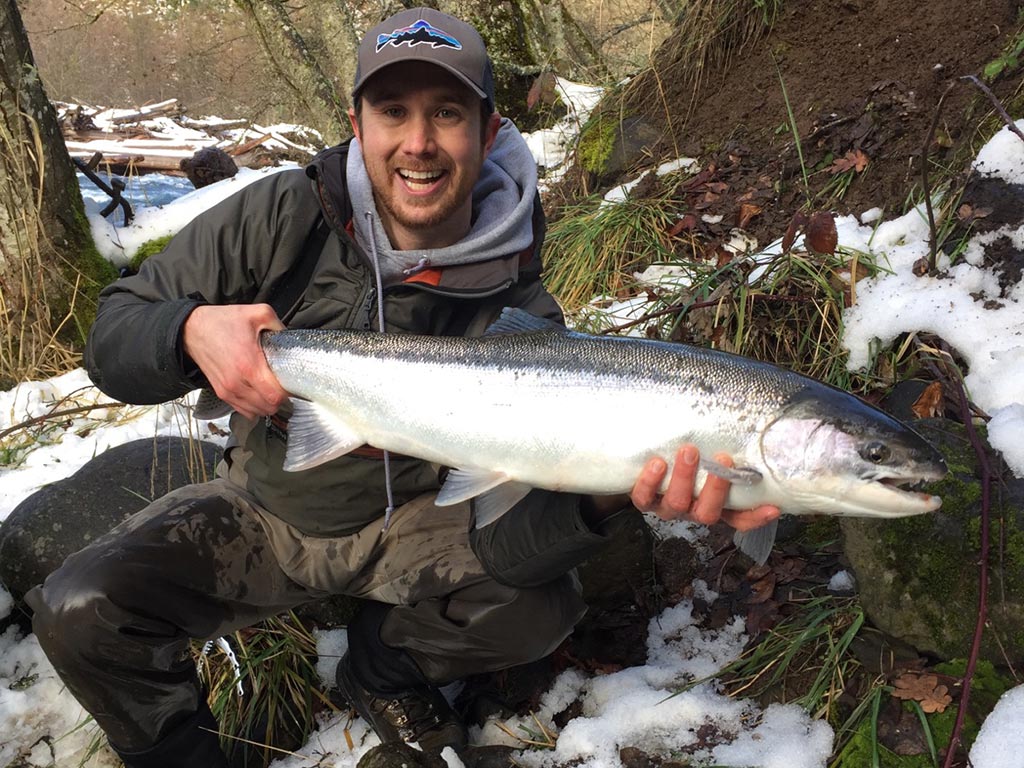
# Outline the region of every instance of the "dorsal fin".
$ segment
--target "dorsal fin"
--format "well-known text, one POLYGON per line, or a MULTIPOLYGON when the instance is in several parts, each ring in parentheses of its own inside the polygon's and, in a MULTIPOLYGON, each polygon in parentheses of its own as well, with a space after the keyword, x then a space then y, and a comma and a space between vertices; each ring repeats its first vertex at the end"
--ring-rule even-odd
POLYGON ((565 327, 553 321, 539 317, 519 308, 505 307, 502 311, 499 319, 487 328, 484 335, 495 335, 512 334, 545 331, 568 332, 565 327))

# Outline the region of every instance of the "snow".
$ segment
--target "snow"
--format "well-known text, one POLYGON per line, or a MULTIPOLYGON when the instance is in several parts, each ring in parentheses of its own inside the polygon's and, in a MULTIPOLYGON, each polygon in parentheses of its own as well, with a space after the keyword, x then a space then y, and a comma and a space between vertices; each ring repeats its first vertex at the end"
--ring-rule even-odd
POLYGON ((970 761, 973 768, 1020 768, 1024 759, 1024 729, 1020 728, 1024 720, 1024 686, 1019 686, 1004 693, 991 713, 986 719, 976 740, 969 753, 970 761))
MULTIPOLYGON (((833 745, 832 727, 794 705, 772 705, 763 710, 751 701, 723 696, 714 677, 740 654, 747 639, 740 618, 715 631, 702 627, 688 598, 649 622, 646 664, 601 676, 566 670, 550 685, 533 717, 490 722, 471 731, 472 743, 524 745, 508 734, 537 734, 542 724, 553 740, 553 749, 519 751, 515 760, 530 768, 545 768, 565 762, 596 768, 618 768, 620 748, 628 745, 662 756, 688 750, 703 764, 773 768, 825 768, 833 745), (576 701, 583 712, 559 730, 554 719, 576 701), (701 741, 708 732, 718 735, 710 744, 701 741)), ((990 440, 1018 476, 1024 477, 1024 394, 1024 286, 1000 297, 994 277, 983 269, 982 255, 992 236, 973 237, 963 261, 939 277, 914 277, 913 262, 927 255, 927 228, 920 210, 886 222, 879 208, 837 221, 840 247, 873 253, 885 269, 876 277, 856 283, 857 303, 847 311, 845 343, 853 370, 869 364, 873 352, 902 333, 926 330, 939 334, 968 360, 967 383, 972 398, 993 417, 989 425, 990 440)), ((0 521, 37 488, 69 475, 99 453, 126 441, 162 434, 183 434, 217 441, 224 424, 196 424, 179 403, 158 406, 97 408, 13 434, 4 447, 16 446, 16 460, 0 471, 0 521)), ((86 716, 60 682, 32 634, 20 635, 12 625, 0 636, 0 765, 73 766, 88 753, 96 730, 81 726, 86 716)), ((140 243, 178 229, 196 214, 267 172, 241 171, 238 176, 194 192, 159 208, 140 207, 136 223, 121 229, 99 218, 93 201, 90 216, 101 251, 116 264, 124 263, 140 243)), ((46 381, 24 383, 0 395, 0 431, 54 410, 109 403, 80 370, 46 381)), ((364 723, 343 716, 324 720, 298 754, 274 762, 276 768, 316 765, 350 768, 378 741, 364 723)), ((1024 745, 1024 686, 1007 692, 987 720, 970 755, 975 768, 1019 768, 1024 745)), ((559 91, 572 106, 562 126, 527 137, 539 163, 557 172, 575 133, 601 92, 559 80, 559 91)), ((1024 183, 1024 143, 1004 130, 979 153, 976 168, 1012 183, 1024 183)), ((318 674, 325 688, 332 687, 336 662, 348 646, 344 630, 317 631, 318 674)), ((652 522, 657 534, 683 536, 703 551, 703 529, 692 524, 652 522)), ((730 246, 761 264, 782 249, 778 242, 761 251, 742 233, 736 232, 730 246)), ((639 301, 604 303, 619 322, 642 312, 639 301)), ((644 280, 686 280, 685 271, 668 269, 644 274, 644 280)), ((112 755, 104 746, 91 759, 88 766, 116 766, 112 755)), ((709 604, 719 597, 703 582, 694 584, 694 594, 709 604)), ((847 572, 838 572, 829 586, 839 591, 853 588, 847 572)), ((0 619, 14 610, 11 596, 0 587, 0 619)), ((690 166, 684 159, 675 167, 652 171, 677 172, 690 166)), ((1024 241, 1024 230, 1007 231, 1016 242, 1024 241)), ((460 766, 459 758, 449 752, 447 765, 460 766)))

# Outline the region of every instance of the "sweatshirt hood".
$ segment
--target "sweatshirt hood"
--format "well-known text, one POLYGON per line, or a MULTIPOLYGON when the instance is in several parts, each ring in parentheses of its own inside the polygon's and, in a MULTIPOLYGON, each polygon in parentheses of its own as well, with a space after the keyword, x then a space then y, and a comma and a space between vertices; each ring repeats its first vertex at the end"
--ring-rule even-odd
POLYGON ((533 209, 537 190, 536 163, 523 137, 511 120, 503 117, 493 146, 482 166, 480 176, 473 190, 471 229, 461 241, 443 248, 431 249, 397 250, 393 248, 381 222, 363 160, 359 140, 353 139, 349 147, 346 172, 356 241, 365 251, 376 253, 384 283, 395 283, 424 268, 441 268, 487 261, 525 251, 534 241, 533 209))

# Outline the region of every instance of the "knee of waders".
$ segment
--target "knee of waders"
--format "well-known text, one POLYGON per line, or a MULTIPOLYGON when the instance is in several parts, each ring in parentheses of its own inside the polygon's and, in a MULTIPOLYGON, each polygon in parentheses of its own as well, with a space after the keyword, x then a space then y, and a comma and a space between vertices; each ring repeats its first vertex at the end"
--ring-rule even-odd
POLYGON ((514 638, 514 642, 509 643, 505 651, 511 665, 526 664, 548 656, 568 637, 586 612, 587 606, 583 600, 579 581, 573 571, 551 581, 540 587, 520 590, 512 609, 505 618, 509 621, 508 638, 514 638))
POLYGON ((71 665, 85 658, 101 659, 107 650, 117 657, 116 645, 119 631, 126 623, 126 612, 119 608, 117 594, 125 583, 124 575, 112 573, 101 567, 77 568, 72 561, 67 563, 49 576, 43 584, 35 587, 26 594, 25 600, 33 612, 33 629, 42 648, 58 670, 64 665, 71 665))

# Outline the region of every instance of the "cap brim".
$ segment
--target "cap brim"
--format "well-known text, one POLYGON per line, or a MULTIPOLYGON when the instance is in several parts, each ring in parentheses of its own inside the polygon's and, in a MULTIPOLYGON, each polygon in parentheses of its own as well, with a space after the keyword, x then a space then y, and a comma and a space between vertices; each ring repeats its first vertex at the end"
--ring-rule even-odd
POLYGON ((453 75, 468 87, 482 100, 488 100, 488 95, 464 74, 446 63, 439 61, 435 58, 426 56, 408 55, 399 60, 385 62, 366 73, 362 73, 360 80, 354 87, 351 94, 353 102, 358 100, 360 92, 372 77, 386 69, 397 64, 408 61, 419 61, 431 64, 444 69, 453 75))

